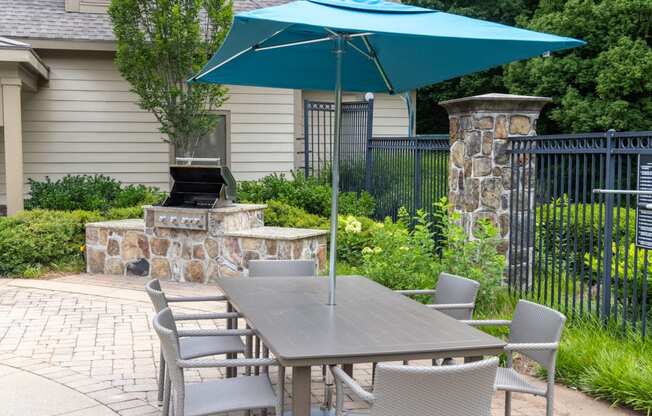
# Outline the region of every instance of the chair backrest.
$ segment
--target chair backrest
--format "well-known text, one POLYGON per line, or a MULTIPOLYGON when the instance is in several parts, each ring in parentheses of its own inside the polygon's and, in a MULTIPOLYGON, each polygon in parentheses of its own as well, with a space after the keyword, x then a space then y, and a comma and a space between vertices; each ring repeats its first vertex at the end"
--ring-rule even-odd
MULTIPOLYGON (((542 305, 523 300, 519 300, 510 327, 509 343, 552 343, 559 342, 566 319, 564 315, 557 311, 542 305)), ((518 351, 522 354, 536 361, 546 369, 555 361, 556 351, 518 351)))
POLYGON ((316 263, 312 260, 249 260, 249 277, 293 277, 316 276, 316 263))
POLYGON ((467 364, 446 366, 411 366, 378 364, 374 392, 375 399, 369 416, 419 416, 435 414, 439 416, 489 416, 491 412, 491 405, 498 362, 497 358, 467 364))
MULTIPOLYGON (((177 364, 177 360, 180 359, 180 353, 178 331, 170 308, 164 308, 153 317, 153 327, 159 338, 163 354, 172 385, 172 391, 177 394, 183 394, 185 383, 183 371, 177 364)), ((183 403, 183 397, 181 397, 181 403, 183 403)))
MULTIPOLYGON (((459 276, 447 273, 440 273, 436 288, 436 292, 433 298, 433 304, 460 304, 475 303, 480 284, 476 281, 459 276)), ((468 320, 472 319, 473 309, 452 309, 449 310, 440 311, 458 320, 468 320)))
POLYGON ((157 313, 168 307, 168 303, 164 293, 162 290, 160 283, 158 279, 153 279, 146 283, 145 289, 157 313))

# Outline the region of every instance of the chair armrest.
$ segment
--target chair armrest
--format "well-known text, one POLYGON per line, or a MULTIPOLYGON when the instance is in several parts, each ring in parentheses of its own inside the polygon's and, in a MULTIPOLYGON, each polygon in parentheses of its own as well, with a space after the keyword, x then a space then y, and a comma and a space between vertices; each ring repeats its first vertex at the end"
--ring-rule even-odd
POLYGON ((339 367, 335 366, 330 366, 330 369, 335 379, 336 383, 342 383, 346 385, 351 389, 354 394, 364 401, 369 404, 373 403, 375 399, 374 395, 365 390, 354 380, 339 367))
POLYGON ((476 304, 472 303, 465 303, 463 304, 434 304, 424 305, 427 307, 431 309, 440 310, 446 310, 469 309, 474 309, 476 304))
POLYGON ((245 358, 243 359, 235 359, 215 360, 207 359, 185 360, 177 360, 177 364, 182 368, 213 368, 259 366, 263 366, 265 367, 279 364, 276 359, 264 358, 245 358))
POLYGON ((178 330, 178 337, 203 336, 238 336, 255 335, 254 331, 250 329, 196 329, 192 330, 178 330))
POLYGON ((554 351, 559 348, 559 343, 509 343, 503 348, 507 351, 513 351, 517 352, 522 351, 548 351, 546 350, 554 351))
POLYGON ((476 327, 485 326, 507 326, 511 325, 511 320, 460 320, 459 322, 465 323, 465 324, 476 327))
POLYGON ((221 301, 225 301, 229 299, 226 296, 221 295, 217 296, 185 296, 181 297, 177 296, 166 296, 166 300, 169 302, 200 302, 221 301))
POLYGON ((174 318, 176 321, 189 320, 200 320, 227 319, 240 318, 244 316, 240 313, 234 312, 228 312, 226 313, 209 313, 187 314, 174 314, 174 318))
POLYGON ((425 295, 434 295, 436 292, 436 290, 431 289, 428 289, 424 290, 396 290, 395 293, 401 294, 406 296, 425 295))

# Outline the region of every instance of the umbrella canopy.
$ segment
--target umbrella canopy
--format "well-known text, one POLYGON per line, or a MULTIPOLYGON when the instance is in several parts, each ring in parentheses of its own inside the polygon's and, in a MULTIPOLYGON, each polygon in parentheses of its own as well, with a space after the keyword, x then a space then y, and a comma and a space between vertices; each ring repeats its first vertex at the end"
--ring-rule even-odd
POLYGON ((239 85, 302 89, 333 90, 335 83, 335 57, 332 41, 335 33, 355 34, 344 43, 342 86, 345 91, 360 92, 404 92, 452 78, 517 60, 581 45, 582 41, 527 30, 427 9, 377 0, 300 0, 280 6, 265 8, 238 14, 228 36, 220 49, 193 81, 198 81, 239 85), (273 47, 295 43, 292 48, 277 48, 273 47))
MULTIPOLYGON (((427 9, 379 0, 301 0, 286 4, 238 14, 223 45, 201 71, 188 81, 296 89, 335 90, 335 117, 332 170, 331 236, 329 266, 329 305, 335 305, 335 273, 337 218, 337 197, 339 186, 339 145, 341 134, 341 91, 364 92, 406 93, 421 87, 516 60, 578 46, 584 43, 574 39, 530 31, 427 9)), ((413 113, 409 99, 410 127, 413 123, 413 113)))

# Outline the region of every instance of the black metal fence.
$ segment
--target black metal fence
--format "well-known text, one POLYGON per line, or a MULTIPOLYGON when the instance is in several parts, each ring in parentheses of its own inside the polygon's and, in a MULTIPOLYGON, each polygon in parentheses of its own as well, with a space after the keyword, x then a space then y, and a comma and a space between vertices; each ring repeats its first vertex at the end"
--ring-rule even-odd
POLYGON ((637 195, 626 192, 638 189, 639 155, 652 155, 652 132, 609 132, 512 138, 512 188, 510 204, 510 264, 508 277, 510 289, 520 295, 561 310, 571 317, 577 315, 594 315, 606 320, 615 320, 624 327, 638 328, 644 335, 649 332, 652 315, 648 303, 652 299, 648 250, 635 245, 637 195))
MULTIPOLYGON (((368 101, 348 102, 342 103, 342 139, 340 145, 340 171, 344 173, 340 178, 340 183, 342 191, 359 191, 364 185, 364 170, 367 148, 367 142, 372 133, 373 111, 373 100, 368 101)), ((332 153, 334 126, 334 103, 304 100, 304 172, 306 177, 313 176, 328 180, 330 172, 332 153)))
MULTIPOLYGON (((376 200, 375 218, 381 220, 388 216, 396 221, 400 207, 406 208, 413 215, 419 208, 433 214, 434 204, 448 194, 448 158, 450 145, 448 135, 421 135, 414 137, 372 137, 373 111, 373 100, 369 101, 343 103, 342 130, 342 141, 340 145, 340 190, 347 192, 368 191, 376 200)), ((333 139, 334 103, 305 100, 304 105, 304 170, 306 177, 311 176, 329 181, 333 139)))
POLYGON ((404 206, 412 215, 420 208, 429 213, 433 212, 434 204, 448 194, 448 178, 449 140, 448 135, 421 135, 414 137, 375 137, 368 141, 365 173, 365 185, 363 189, 370 193, 376 199, 376 217, 381 218, 388 216, 396 220, 399 209, 404 206))

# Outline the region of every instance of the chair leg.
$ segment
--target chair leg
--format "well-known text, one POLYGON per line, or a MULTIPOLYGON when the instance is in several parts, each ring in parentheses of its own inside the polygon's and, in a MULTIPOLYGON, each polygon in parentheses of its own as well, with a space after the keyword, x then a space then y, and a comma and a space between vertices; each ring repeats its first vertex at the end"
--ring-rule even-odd
POLYGON ((169 377, 167 370, 166 370, 164 378, 164 392, 162 410, 161 414, 164 416, 168 416, 170 414, 171 392, 171 380, 169 377))
POLYGON ((158 396, 157 398, 159 402, 163 401, 164 397, 164 383, 166 371, 165 359, 161 350, 160 357, 159 373, 158 382, 158 396))
POLYGON ((511 393, 510 391, 506 391, 505 394, 505 416, 511 416, 511 393))
POLYGON ((372 365, 372 386, 376 385, 375 384, 375 379, 377 364, 379 363, 373 362, 372 365))
POLYGON ((321 406, 322 410, 330 410, 333 406, 333 385, 332 376, 329 374, 330 372, 325 364, 322 367, 322 371, 324 387, 324 400, 321 406))
POLYGON ((276 409, 276 416, 283 416, 284 408, 285 381, 285 368, 280 366, 278 368, 278 379, 277 384, 278 382, 277 395, 278 399, 276 409))
POLYGON ((554 402, 553 395, 550 391, 546 397, 546 416, 553 416, 554 408, 554 402))

